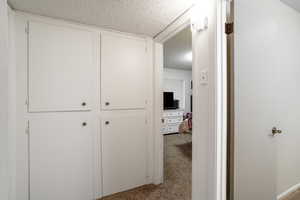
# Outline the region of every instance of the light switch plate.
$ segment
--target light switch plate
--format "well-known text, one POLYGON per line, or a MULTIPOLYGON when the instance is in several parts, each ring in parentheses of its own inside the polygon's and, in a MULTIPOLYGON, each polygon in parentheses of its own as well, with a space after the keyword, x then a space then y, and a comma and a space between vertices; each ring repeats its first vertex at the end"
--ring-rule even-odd
POLYGON ((208 70, 202 70, 200 73, 200 84, 203 85, 207 85, 208 83, 208 70))

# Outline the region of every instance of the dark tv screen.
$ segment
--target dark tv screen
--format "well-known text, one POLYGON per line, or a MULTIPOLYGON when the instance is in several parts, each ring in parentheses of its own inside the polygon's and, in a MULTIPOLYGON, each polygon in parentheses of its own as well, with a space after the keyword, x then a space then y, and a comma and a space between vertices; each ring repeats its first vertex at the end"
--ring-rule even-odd
POLYGON ((173 109, 174 107, 174 93, 172 92, 164 92, 163 99, 164 105, 164 109, 173 109))

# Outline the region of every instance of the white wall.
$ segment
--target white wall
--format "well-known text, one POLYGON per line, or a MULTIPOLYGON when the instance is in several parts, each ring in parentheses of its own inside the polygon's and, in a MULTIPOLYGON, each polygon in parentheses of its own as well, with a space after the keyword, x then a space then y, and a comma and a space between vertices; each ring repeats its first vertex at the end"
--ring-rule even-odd
POLYGON ((210 0, 197 1, 199 4, 199 8, 195 8, 195 14, 200 14, 204 7, 208 18, 208 29, 200 32, 193 32, 192 38, 193 42, 193 100, 193 144, 195 144, 194 141, 198 141, 197 145, 193 145, 193 160, 192 173, 193 173, 192 182, 193 187, 192 192, 193 200, 213 200, 217 199, 217 177, 217 168, 216 147, 217 131, 216 127, 217 121, 216 117, 217 107, 217 79, 216 81, 218 67, 217 58, 217 5, 222 1, 210 0), (206 71, 208 75, 208 79, 207 84, 202 84, 199 77, 201 77, 202 71, 206 71))
POLYGON ((9 46, 8 31, 8 10, 6 0, 1 0, 0 3, 0 97, 1 95, 0 102, 0 200, 7 200, 9 192, 9 176, 8 161, 9 157, 8 150, 8 91, 8 79, 9 57, 9 51, 8 44, 9 46))
POLYGON ((235 3, 235 37, 235 87, 236 103, 235 136, 236 160, 235 199, 271 199, 268 197, 278 195, 286 191, 293 186, 300 183, 300 136, 299 132, 300 126, 299 122, 300 116, 300 78, 300 59, 299 55, 300 49, 300 14, 284 4, 279 0, 240 0, 235 3), (273 125, 283 130, 283 135, 272 138, 266 135, 271 131, 273 125), (275 191, 276 194, 268 194, 275 191))
POLYGON ((183 70, 167 68, 164 68, 163 79, 163 85, 164 91, 169 92, 174 92, 174 98, 180 100, 180 108, 185 110, 185 112, 189 112, 191 111, 190 106, 190 95, 192 95, 192 91, 190 87, 191 82, 192 78, 192 71, 190 70, 183 70))

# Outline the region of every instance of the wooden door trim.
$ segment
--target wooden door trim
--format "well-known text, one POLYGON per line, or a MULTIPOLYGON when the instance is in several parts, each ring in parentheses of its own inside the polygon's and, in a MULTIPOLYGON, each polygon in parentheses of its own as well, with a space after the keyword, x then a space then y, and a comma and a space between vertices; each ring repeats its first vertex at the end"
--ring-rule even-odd
POLYGON ((234 134, 234 128, 235 124, 234 121, 235 115, 234 96, 234 88, 235 90, 234 83, 234 1, 232 0, 228 2, 226 21, 227 23, 231 23, 232 29, 227 35, 227 73, 227 130, 227 174, 227 178, 226 182, 227 186, 226 191, 226 200, 234 200, 234 158, 235 160, 234 153, 234 145, 235 141, 234 134))

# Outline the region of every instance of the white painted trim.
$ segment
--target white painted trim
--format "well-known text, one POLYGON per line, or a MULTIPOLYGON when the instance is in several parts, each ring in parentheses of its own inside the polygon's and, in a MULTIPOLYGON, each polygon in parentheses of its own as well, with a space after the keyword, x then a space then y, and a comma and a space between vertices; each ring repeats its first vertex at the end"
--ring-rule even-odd
POLYGON ((290 194, 297 191, 298 190, 300 190, 300 183, 297 184, 291 187, 287 190, 277 196, 277 200, 282 200, 289 196, 290 194))
POLYGON ((155 137, 154 146, 154 175, 155 173, 154 180, 154 184, 159 184, 163 183, 164 173, 164 153, 163 136, 161 133, 162 123, 161 118, 162 120, 163 106, 162 86, 163 80, 163 44, 155 42, 154 47, 154 134, 154 139, 155 137))
POLYGON ((9 155, 10 161, 9 160, 10 178, 10 184, 9 199, 11 200, 15 199, 16 195, 16 139, 16 123, 17 119, 16 112, 16 60, 15 55, 16 57, 15 40, 14 28, 15 22, 15 14, 14 12, 9 5, 8 5, 9 39, 10 63, 8 72, 9 88, 9 105, 8 118, 9 124, 8 122, 9 136, 9 149, 10 157, 9 155))
POLYGON ((217 112, 217 143, 216 147, 217 157, 217 177, 216 183, 217 189, 217 200, 226 200, 227 190, 227 128, 227 38, 225 32, 225 28, 224 24, 226 23, 228 3, 231 3, 227 1, 218 0, 217 3, 217 66, 218 64, 217 71, 217 107, 218 105, 217 112))
POLYGON ((163 43, 174 36, 175 35, 179 32, 184 29, 188 26, 190 25, 190 19, 192 7, 190 9, 175 21, 163 31, 156 36, 154 37, 154 41, 159 43, 163 43))

